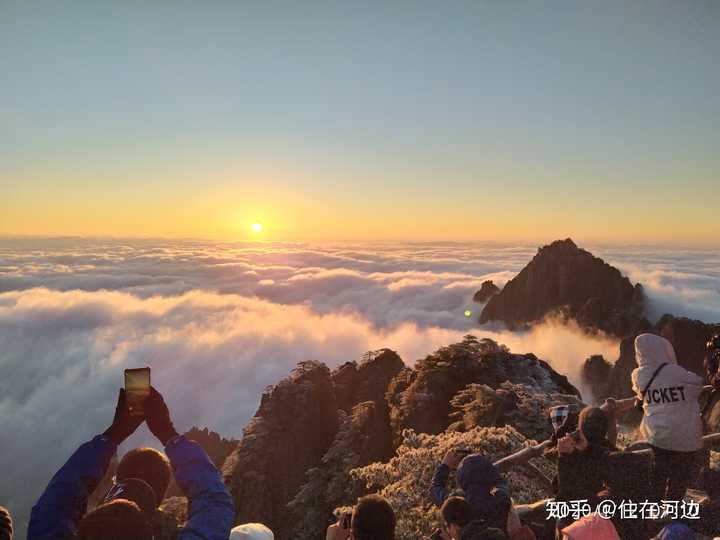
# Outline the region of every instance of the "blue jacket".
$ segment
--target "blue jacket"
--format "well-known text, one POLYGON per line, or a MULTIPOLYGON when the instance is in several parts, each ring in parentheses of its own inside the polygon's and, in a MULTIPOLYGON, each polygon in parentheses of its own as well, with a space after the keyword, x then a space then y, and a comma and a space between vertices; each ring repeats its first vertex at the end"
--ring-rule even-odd
MULTIPOLYGON (((476 513, 483 514, 493 511, 500 500, 490 493, 494 488, 504 500, 508 492, 507 484, 495 466, 484 456, 475 454, 465 457, 459 466, 456 477, 458 486, 463 491, 464 497, 476 513)), ((450 468, 442 462, 437 468, 433 476, 430 492, 430 498, 436 505, 441 506, 446 498, 450 495, 447 489, 447 484, 450 472, 450 468)))
MULTIPOLYGON (((90 441, 80 446, 61 469, 57 472, 32 510, 28 531, 27 540, 73 540, 76 536, 76 528, 86 511, 88 497, 102 479, 118 447, 109 439, 101 434, 90 441)), ((189 503, 187 523, 178 536, 178 540, 228 540, 235 514, 233 502, 217 469, 198 444, 180 436, 168 442, 165 451, 172 465, 176 481, 188 498, 189 503)))

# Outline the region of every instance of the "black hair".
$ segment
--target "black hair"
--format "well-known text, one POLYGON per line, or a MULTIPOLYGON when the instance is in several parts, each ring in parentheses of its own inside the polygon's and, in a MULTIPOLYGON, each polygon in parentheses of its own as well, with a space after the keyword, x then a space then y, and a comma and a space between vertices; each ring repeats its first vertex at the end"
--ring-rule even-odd
POLYGON ((351 526, 355 540, 394 540, 394 534, 396 521, 393 509, 385 498, 376 494, 364 496, 360 498, 354 510, 352 518, 351 526))
POLYGON ((463 528, 472 520, 472 510, 470 506, 464 498, 456 496, 453 496, 446 499, 441 508, 441 513, 445 522, 450 525, 455 525, 463 528))
POLYGON ((83 517, 78 528, 77 540, 153 540, 153 530, 151 525, 135 503, 122 499, 117 499, 98 507, 83 517))

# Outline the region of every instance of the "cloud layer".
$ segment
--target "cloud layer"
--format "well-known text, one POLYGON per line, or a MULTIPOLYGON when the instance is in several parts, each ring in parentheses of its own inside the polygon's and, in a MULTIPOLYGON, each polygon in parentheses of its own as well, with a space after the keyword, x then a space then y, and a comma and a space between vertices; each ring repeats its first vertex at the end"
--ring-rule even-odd
MULTIPOLYGON (((469 333, 506 343, 514 352, 535 352, 579 385, 579 364, 592 353, 614 360, 618 345, 611 340, 584 336, 578 329, 549 322, 522 334, 477 327, 478 307, 470 300, 484 279, 493 279, 500 287, 533 257, 537 247, 482 244, 391 244, 321 247, 290 244, 223 244, 159 241, 66 240, 0 241, 0 317, 0 433, 6 434, 0 447, 0 461, 7 466, 0 497, 23 520, 50 476, 79 443, 107 428, 124 367, 152 366, 154 384, 166 394, 179 430, 198 424, 236 437, 257 407, 262 389, 284 377, 299 360, 318 359, 331 366, 359 358, 365 351, 387 346, 398 351, 407 364, 469 333), (463 316, 466 309, 475 310, 471 318, 463 316)), ((717 254, 700 252, 638 253, 618 248, 601 254, 647 285, 653 309, 719 319, 717 254)), ((126 446, 152 441, 144 427, 126 446)))

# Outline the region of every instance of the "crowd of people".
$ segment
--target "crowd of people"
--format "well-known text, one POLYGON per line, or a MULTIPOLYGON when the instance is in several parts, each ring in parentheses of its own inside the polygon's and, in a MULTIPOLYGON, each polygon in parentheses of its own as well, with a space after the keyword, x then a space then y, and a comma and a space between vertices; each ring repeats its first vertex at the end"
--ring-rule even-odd
MULTIPOLYGON (((706 380, 678 365, 671 343, 658 335, 642 334, 634 340, 638 367, 632 372, 632 386, 638 398, 616 401, 608 399, 603 406, 574 411, 568 406, 558 406, 549 411, 554 434, 550 440, 493 463, 485 456, 460 447, 449 451, 436 469, 428 490, 430 501, 439 507, 442 522, 429 540, 554 540, 681 539, 720 535, 720 472, 709 468, 703 440, 704 429, 699 400, 706 380), (557 463, 557 474, 553 482, 554 498, 532 505, 515 505, 501 471, 543 454, 557 463), (668 501, 682 501, 688 488, 698 480, 708 497, 699 505, 698 519, 659 515, 650 520, 601 515, 596 509, 605 501, 640 503, 643 498, 664 508, 668 501), (641 434, 652 457, 649 468, 644 468, 633 452, 618 452, 616 417, 634 407, 642 411, 641 434), (581 516, 549 515, 550 504, 586 502, 590 511, 581 516), (448 488, 453 474, 456 490, 448 488)), ((152 387, 141 416, 132 414, 125 391, 120 390, 113 422, 103 433, 81 445, 55 475, 31 511, 27 540, 274 540, 272 531, 258 522, 234 526, 236 508, 217 468, 198 444, 177 433, 162 395, 152 387), (144 422, 166 451, 140 448, 127 452, 119 463, 113 484, 98 506, 87 512, 88 498, 102 480, 118 447, 144 422), (181 529, 168 528, 162 521, 169 518, 159 510, 172 476, 188 500, 188 519, 181 529)), ((350 513, 342 514, 326 530, 326 540, 394 540, 397 517, 388 501, 378 494, 361 497, 350 513)), ((720 357, 720 335, 708 344, 709 353, 705 364, 709 382, 718 387, 716 374, 720 357)), ((13 524, 9 513, 0 506, 0 540, 13 540, 13 524)))

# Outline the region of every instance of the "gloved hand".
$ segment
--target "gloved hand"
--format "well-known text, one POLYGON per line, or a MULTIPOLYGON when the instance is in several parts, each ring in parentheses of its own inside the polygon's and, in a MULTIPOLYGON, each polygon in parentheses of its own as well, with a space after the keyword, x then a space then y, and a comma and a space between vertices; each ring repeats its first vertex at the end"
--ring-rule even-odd
POLYGON ((126 439, 137 429, 144 419, 142 416, 131 416, 127 402, 125 390, 120 388, 114 417, 112 425, 103 433, 118 445, 126 439))
POLYGON ((150 430, 161 442, 165 446, 169 440, 178 435, 170 418, 170 412, 161 394, 153 387, 151 387, 150 394, 143 403, 147 424, 150 430))

